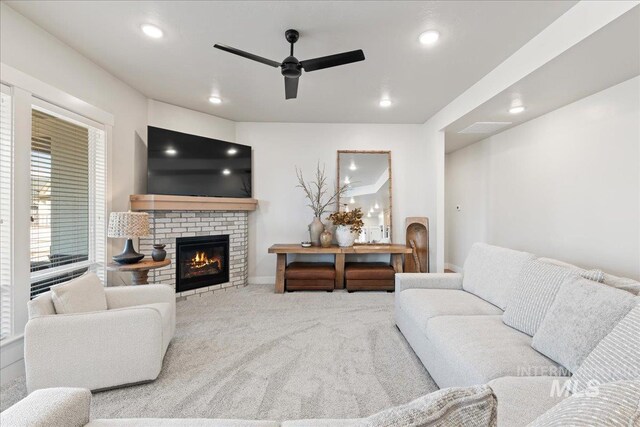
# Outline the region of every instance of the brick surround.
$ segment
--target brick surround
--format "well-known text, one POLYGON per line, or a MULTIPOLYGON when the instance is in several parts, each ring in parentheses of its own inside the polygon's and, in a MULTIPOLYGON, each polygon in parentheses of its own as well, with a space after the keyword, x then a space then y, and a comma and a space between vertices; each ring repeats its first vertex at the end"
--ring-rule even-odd
POLYGON ((154 243, 166 244, 167 258, 173 262, 169 267, 149 271, 149 283, 156 283, 171 284, 175 289, 176 281, 176 237, 187 237, 229 234, 229 282, 178 293, 175 296, 190 298, 199 297, 205 293, 223 290, 227 288, 247 285, 248 277, 248 212, 244 211, 149 211, 151 233, 150 237, 140 239, 140 253, 150 254, 154 243))

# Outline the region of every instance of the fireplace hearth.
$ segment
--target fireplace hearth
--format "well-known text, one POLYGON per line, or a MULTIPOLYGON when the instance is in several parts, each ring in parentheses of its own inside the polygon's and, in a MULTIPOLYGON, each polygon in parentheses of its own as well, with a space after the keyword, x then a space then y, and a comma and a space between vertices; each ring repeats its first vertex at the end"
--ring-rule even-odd
POLYGON ((222 283, 229 282, 229 235, 209 236, 176 238, 176 252, 177 256, 176 269, 176 291, 181 292, 222 283))

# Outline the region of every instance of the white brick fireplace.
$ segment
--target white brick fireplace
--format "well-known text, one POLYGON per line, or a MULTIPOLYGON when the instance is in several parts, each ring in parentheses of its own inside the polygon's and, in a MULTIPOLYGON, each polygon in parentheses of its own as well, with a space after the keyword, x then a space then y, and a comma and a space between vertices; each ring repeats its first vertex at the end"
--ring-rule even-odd
POLYGON ((191 237, 229 235, 229 281, 182 292, 176 294, 178 298, 196 298, 205 293, 220 291, 232 287, 246 286, 248 282, 248 213, 256 209, 257 200, 248 198, 226 198, 152 195, 130 195, 131 209, 135 211, 145 211, 149 213, 151 236, 140 239, 140 252, 150 256, 154 244, 166 244, 167 258, 172 261, 169 266, 149 271, 149 283, 169 284, 175 288, 176 284, 177 238, 191 237))

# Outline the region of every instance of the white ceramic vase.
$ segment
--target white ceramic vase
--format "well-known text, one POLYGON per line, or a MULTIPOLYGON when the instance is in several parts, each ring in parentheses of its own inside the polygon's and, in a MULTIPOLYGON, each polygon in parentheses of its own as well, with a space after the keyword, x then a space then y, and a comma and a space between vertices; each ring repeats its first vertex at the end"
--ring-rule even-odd
POLYGON ((356 237, 355 233, 351 231, 350 226, 342 225, 338 225, 335 231, 335 235, 337 242, 340 247, 349 247, 353 245, 356 237))

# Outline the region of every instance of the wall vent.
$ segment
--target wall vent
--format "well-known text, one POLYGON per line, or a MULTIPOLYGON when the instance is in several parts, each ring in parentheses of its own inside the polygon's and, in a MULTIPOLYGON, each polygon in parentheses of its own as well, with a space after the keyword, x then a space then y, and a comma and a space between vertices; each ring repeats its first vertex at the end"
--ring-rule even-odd
POLYGON ((487 134, 495 132, 513 123, 511 122, 477 122, 458 132, 460 134, 487 134))

